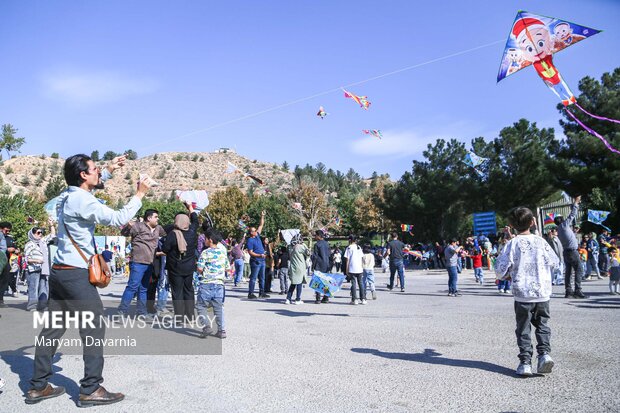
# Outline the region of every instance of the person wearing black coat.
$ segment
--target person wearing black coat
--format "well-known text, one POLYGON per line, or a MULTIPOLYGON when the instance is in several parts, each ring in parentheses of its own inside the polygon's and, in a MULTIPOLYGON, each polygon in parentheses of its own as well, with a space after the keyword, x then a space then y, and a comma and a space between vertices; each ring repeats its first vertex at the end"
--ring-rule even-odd
POLYGON ((184 213, 180 213, 175 216, 174 231, 168 233, 163 245, 162 250, 166 255, 166 265, 172 297, 175 316, 184 316, 188 321, 193 319, 194 315, 194 302, 193 275, 196 270, 196 256, 197 240, 198 216, 190 204, 186 204, 190 215, 184 213))
MULTIPOLYGON (((312 269, 324 273, 329 273, 330 269, 330 248, 328 242, 324 239, 326 234, 321 230, 317 230, 315 233, 315 237, 316 243, 313 248, 312 260, 313 264, 312 269)), ((329 302, 329 298, 326 295, 321 298, 321 294, 317 292, 315 294, 315 303, 325 303, 329 302)))

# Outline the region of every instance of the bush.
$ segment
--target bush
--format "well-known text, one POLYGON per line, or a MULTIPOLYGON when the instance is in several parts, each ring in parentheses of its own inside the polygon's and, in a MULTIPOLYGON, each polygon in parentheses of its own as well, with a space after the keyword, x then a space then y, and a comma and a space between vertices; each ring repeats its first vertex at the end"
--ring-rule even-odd
POLYGON ((153 160, 157 160, 158 158, 158 154, 157 153, 153 155, 153 160))
POLYGON ((175 161, 181 161, 183 158, 183 156, 179 154, 178 155, 174 155, 176 156, 172 159, 175 161))
POLYGON ((198 173, 199 172, 195 171, 192 177, 194 179, 198 179, 199 177, 198 173))
POLYGON ((8 166, 5 170, 5 174, 11 174, 15 171, 10 167, 12 166, 8 166))
POLYGON ((60 158, 59 157, 59 154, 55 152, 51 154, 51 158, 56 159, 60 158))

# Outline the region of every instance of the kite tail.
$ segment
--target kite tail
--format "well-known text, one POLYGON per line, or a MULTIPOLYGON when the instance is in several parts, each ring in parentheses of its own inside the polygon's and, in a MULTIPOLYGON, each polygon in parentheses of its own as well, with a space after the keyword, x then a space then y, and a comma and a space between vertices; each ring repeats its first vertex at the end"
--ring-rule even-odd
POLYGON ((585 130, 592 135, 596 137, 603 142, 606 147, 611 151, 617 154, 620 154, 620 151, 612 146, 605 138, 595 131, 587 126, 578 119, 570 110, 566 109, 566 111, 570 116, 576 122, 585 130))
POLYGON ((575 106, 583 112, 589 116, 593 118, 605 121, 608 121, 620 124, 620 120, 613 119, 595 115, 587 111, 578 104, 576 103, 574 103, 575 106))

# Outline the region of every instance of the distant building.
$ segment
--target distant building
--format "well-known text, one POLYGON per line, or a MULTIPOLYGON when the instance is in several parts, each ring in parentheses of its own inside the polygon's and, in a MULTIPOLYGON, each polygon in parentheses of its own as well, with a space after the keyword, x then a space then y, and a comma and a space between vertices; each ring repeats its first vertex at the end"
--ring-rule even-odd
POLYGON ((237 152, 233 149, 229 148, 220 148, 216 150, 216 153, 235 153, 237 152))

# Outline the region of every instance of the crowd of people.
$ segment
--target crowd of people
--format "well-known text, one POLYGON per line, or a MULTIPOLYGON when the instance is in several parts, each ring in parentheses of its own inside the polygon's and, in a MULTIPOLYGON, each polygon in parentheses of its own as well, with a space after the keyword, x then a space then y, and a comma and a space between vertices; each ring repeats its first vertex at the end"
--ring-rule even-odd
MULTIPOLYGON (((532 213, 526 208, 511 211, 510 225, 496 235, 469 237, 464 240, 406 245, 394 231, 385 245, 374 246, 350 234, 347 248, 329 244, 322 229, 313 232, 313 243, 308 243, 298 231, 285 243, 278 233, 273 241, 261 234, 266 220, 263 210, 258 226, 250 228, 240 239, 226 238, 208 218, 201 223, 191 204, 185 204, 187 210, 176 215, 173 223, 160 224, 158 210, 147 209, 138 220, 134 218, 150 185, 148 178, 139 182, 137 192, 124 207, 114 210, 98 202, 91 191, 100 189, 113 172, 124 165, 125 157, 116 157, 101 171, 87 155, 75 155, 66 160, 64 172, 68 187, 59 200, 57 223, 51 220, 46 227, 34 226, 30 231, 22 253, 10 235, 12 227, 8 221, 0 224, 0 264, 3 268, 0 291, 16 294, 19 279, 28 285, 28 310, 92 311, 97 316, 104 314, 98 290, 89 282, 87 257, 96 254, 95 224, 122 227, 121 234, 131 239, 131 251, 127 283, 118 307, 119 316, 129 317, 132 300, 136 298, 136 316, 148 319, 169 315, 192 322, 205 317, 209 308, 213 309, 215 325, 203 323, 201 337, 226 338, 224 306, 227 284, 240 289, 247 282, 247 300, 267 299, 278 288, 284 304, 302 305, 302 290, 314 273, 343 273, 350 284, 350 304, 366 305, 369 299, 376 300, 375 268, 389 271, 388 291, 398 288, 405 293, 405 267, 415 265, 422 269, 445 269, 448 276, 448 297, 460 297, 458 278, 464 267, 473 269, 476 283, 484 285, 485 270, 495 272, 498 293, 514 295, 520 365, 516 374, 531 375, 530 321, 538 330, 539 372, 550 372, 553 362, 549 355, 548 305, 552 284, 565 284, 566 297, 584 299, 581 281, 592 273, 599 278, 610 276, 610 292, 617 294, 620 277, 620 259, 615 239, 606 230, 599 234, 586 234, 580 239, 575 224, 580 201, 578 196, 568 217, 556 216, 554 225, 542 239, 532 213), (167 307, 169 293, 172 297, 172 313, 167 307), (52 243, 56 246, 52 257, 47 246, 52 243)), ((124 394, 108 392, 102 385, 103 347, 85 348, 85 376, 81 382, 78 404, 84 406, 107 404, 123 400, 124 394)), ((31 388, 26 395, 26 403, 33 403, 62 394, 65 389, 48 384, 56 346, 37 344, 31 388)), ((104 338, 104 326, 79 329, 82 337, 104 338)), ((39 335, 47 339, 61 338, 65 329, 45 327, 39 335)), ((116 254, 107 247, 101 253, 105 261, 117 268, 116 254)), ((330 293, 314 292, 315 304, 330 303, 330 293)))

